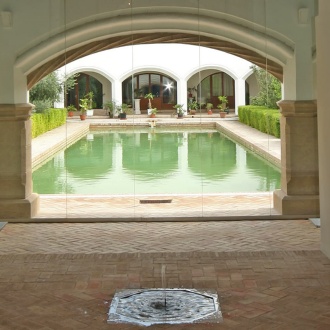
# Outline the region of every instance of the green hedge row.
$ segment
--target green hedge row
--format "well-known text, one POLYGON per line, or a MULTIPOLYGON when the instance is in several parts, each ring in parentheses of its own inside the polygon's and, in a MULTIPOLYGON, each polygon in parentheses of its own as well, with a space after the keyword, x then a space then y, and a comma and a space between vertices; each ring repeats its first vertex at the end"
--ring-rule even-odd
POLYGON ((33 113, 31 117, 32 123, 32 138, 34 138, 46 132, 63 125, 66 121, 67 115, 67 110, 65 109, 48 109, 48 110, 42 113, 33 113))
POLYGON ((260 131, 274 136, 280 139, 280 113, 278 109, 270 109, 265 107, 259 106, 239 106, 238 111, 239 121, 256 129, 260 131))

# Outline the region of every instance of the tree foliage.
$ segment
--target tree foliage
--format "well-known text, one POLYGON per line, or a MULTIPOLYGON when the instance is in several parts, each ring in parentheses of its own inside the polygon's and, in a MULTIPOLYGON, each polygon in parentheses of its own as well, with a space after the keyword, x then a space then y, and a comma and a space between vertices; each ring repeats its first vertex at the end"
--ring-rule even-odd
POLYGON ((43 112, 47 109, 54 107, 54 103, 60 101, 61 97, 61 93, 65 92, 66 94, 70 90, 74 88, 77 83, 77 78, 80 74, 76 74, 69 76, 60 77, 56 71, 54 71, 39 81, 35 86, 31 88, 30 93, 30 100, 35 106, 35 112, 43 112))
POLYGON ((63 87, 66 94, 72 89, 74 89, 75 85, 77 85, 78 84, 77 79, 79 77, 79 73, 78 73, 68 76, 65 75, 63 78, 63 83, 64 87, 63 87))
POLYGON ((30 102, 39 101, 50 102, 53 107, 54 103, 60 101, 60 96, 63 90, 63 86, 61 81, 56 72, 53 72, 48 75, 39 81, 35 86, 31 88, 30 93, 30 102))
POLYGON ((275 109, 278 108, 277 103, 282 98, 281 89, 281 82, 271 74, 265 70, 260 68, 256 66, 252 66, 252 68, 257 80, 259 88, 259 92, 256 97, 251 97, 250 101, 251 105, 264 106, 275 109))

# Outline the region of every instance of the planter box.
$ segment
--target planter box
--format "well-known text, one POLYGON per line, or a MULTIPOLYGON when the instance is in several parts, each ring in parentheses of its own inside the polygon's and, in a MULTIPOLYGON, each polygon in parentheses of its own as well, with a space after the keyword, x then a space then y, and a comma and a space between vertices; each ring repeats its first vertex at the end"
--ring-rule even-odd
POLYGON ((93 116, 94 112, 94 110, 92 109, 88 110, 87 109, 86 115, 89 117, 93 116))

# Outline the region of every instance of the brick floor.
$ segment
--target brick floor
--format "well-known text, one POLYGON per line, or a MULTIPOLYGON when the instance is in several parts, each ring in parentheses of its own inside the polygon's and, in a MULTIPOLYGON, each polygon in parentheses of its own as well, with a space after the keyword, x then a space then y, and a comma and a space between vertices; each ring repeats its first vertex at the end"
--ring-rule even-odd
MULTIPOLYGON (((235 214, 243 216, 256 215, 277 215, 272 208, 270 195, 257 197, 247 194, 243 196, 223 196, 221 208, 217 206, 219 196, 209 196, 199 203, 193 198, 178 200, 172 205, 174 215, 182 214, 200 221, 190 222, 162 222, 170 213, 156 205, 139 205, 133 200, 125 199, 128 205, 112 208, 111 213, 120 218, 127 209, 142 222, 70 223, 50 223, 58 218, 66 219, 85 216, 84 222, 90 217, 105 217, 109 211, 106 200, 71 196, 67 198, 41 196, 41 203, 44 207, 36 219, 47 223, 9 223, 0 230, 0 330, 112 329, 117 330, 145 329, 138 326, 127 324, 108 325, 106 321, 110 302, 118 289, 162 287, 161 268, 166 265, 166 288, 180 287, 218 290, 224 321, 220 324, 208 323, 200 324, 151 326, 150 329, 196 330, 219 329, 270 329, 291 330, 330 329, 330 260, 320 252, 320 230, 307 220, 223 221, 219 222, 205 221, 197 212, 207 216, 235 214), (152 222, 154 216, 158 222, 152 222), (79 210, 80 205, 86 209, 79 210)), ((40 155, 49 149, 49 143, 39 140, 39 145, 34 155, 40 155)), ((277 141, 274 141, 274 158, 278 152, 277 141)))
POLYGON ((224 319, 222 324, 159 325, 148 328, 157 329, 330 329, 330 261, 319 250, 320 230, 307 220, 287 221, 194 222, 134 223, 87 223, 7 224, 0 232, 0 329, 110 329, 127 330, 145 328, 128 324, 108 325, 106 321, 110 302, 116 290, 131 288, 150 288, 161 287, 161 267, 166 264, 166 287, 208 288, 217 290, 224 319))

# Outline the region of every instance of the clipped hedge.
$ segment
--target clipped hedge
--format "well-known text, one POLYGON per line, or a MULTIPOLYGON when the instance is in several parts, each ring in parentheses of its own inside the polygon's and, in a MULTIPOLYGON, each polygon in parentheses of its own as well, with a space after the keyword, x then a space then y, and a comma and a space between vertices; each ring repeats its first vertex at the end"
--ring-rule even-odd
POLYGON ((280 139, 280 113, 278 109, 270 109, 266 107, 258 106, 252 106, 239 106, 238 111, 239 121, 260 131, 274 136, 280 139))
POLYGON ((48 109, 48 110, 42 113, 33 113, 31 117, 32 123, 32 138, 34 138, 46 132, 63 125, 66 121, 67 115, 67 110, 65 109, 48 109))

